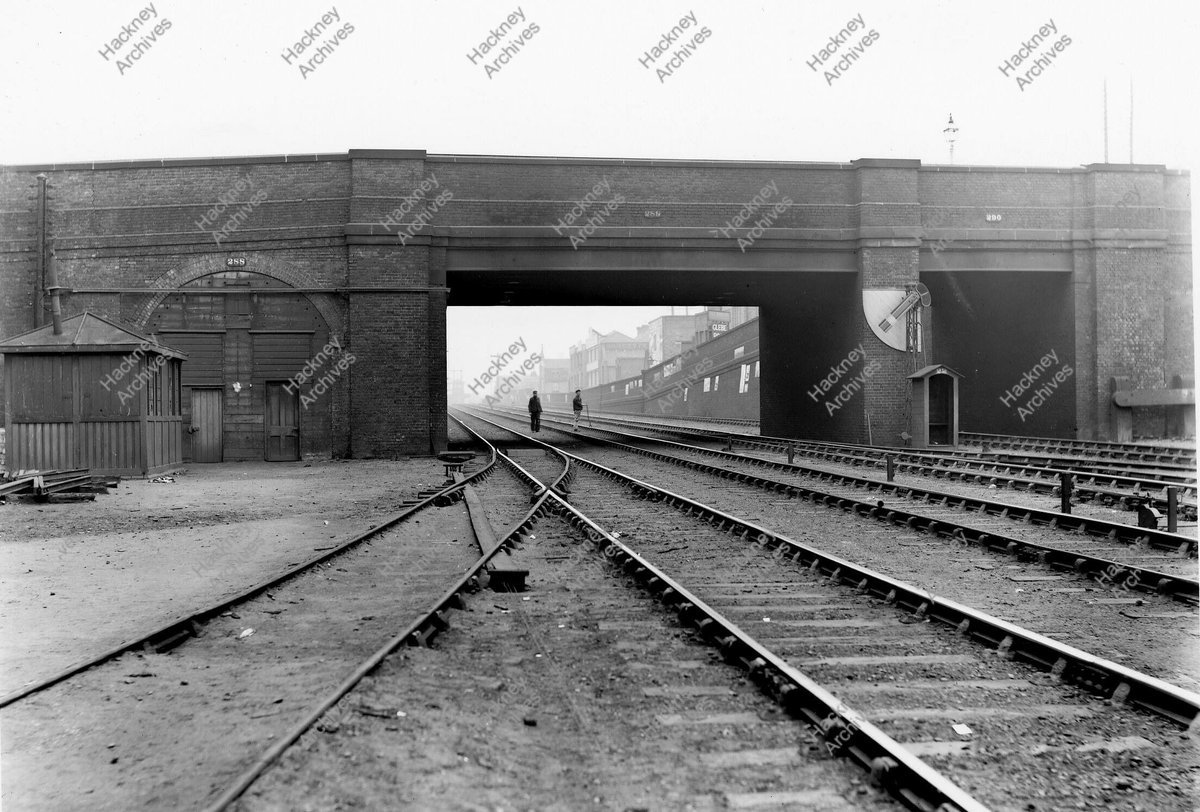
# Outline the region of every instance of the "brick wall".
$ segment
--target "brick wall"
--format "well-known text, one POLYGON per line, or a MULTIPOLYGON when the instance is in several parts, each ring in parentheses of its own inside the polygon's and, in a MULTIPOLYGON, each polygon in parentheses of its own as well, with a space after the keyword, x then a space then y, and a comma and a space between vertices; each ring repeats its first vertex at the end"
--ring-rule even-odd
MULTIPOLYGON (((227 257, 245 259, 243 270, 298 288, 325 289, 346 284, 344 232, 349 196, 349 163, 344 155, 192 161, 153 161, 90 165, 11 167, 0 169, 0 226, 15 236, 0 254, 0 335, 14 334, 33 327, 40 317, 33 303, 36 286, 36 174, 47 174, 47 234, 57 253, 58 283, 65 288, 61 309, 68 316, 88 309, 142 328, 160 323, 156 315, 169 305, 169 293, 225 269, 227 257)), ((251 371, 253 352, 246 328, 236 328, 227 337, 227 380, 253 384, 236 392, 225 386, 226 459, 262 458, 262 385, 251 371)), ((343 390, 339 381, 316 412, 301 415, 304 452, 343 453, 348 444, 343 390)), ((307 293, 302 297, 319 316, 321 336, 345 333, 345 302, 333 294, 307 293)), ((288 320, 256 321, 255 327, 283 328, 288 320)))
MULTIPOLYGON (((863 319, 861 290, 941 276, 946 290, 934 304, 930 363, 959 342, 999 340, 936 333, 940 314, 970 316, 960 280, 972 275, 1049 273, 1069 280, 1065 305, 1045 317, 1056 342, 1065 318, 1077 368, 1073 432, 1088 437, 1107 431, 1108 377, 1128 367, 1140 385, 1157 386, 1193 364, 1189 176, 1157 166, 1093 166, 1078 168, 922 167, 919 162, 865 159, 845 164, 428 156, 422 151, 354 151, 342 154, 0 168, 0 335, 16 334, 40 322, 36 309, 36 173, 49 175, 48 232, 58 252, 66 315, 86 308, 144 325, 169 291, 222 269, 226 258, 245 257, 248 269, 303 289, 331 333, 344 335, 357 360, 330 396, 330 451, 363 456, 428 453, 444 443, 445 363, 445 306, 457 302, 552 303, 583 289, 608 303, 677 303, 682 290, 711 302, 762 305, 761 408, 765 431, 852 441, 866 440, 867 416, 877 443, 900 432, 907 363, 877 342, 863 319), (852 401, 832 415, 805 393, 859 344, 880 367, 852 401), (610 184, 599 199, 626 198, 579 252, 551 227, 600 180, 610 184), (387 216, 428 177, 453 197, 403 245, 387 216), (768 186, 767 201, 792 200, 755 244, 743 251, 727 222, 768 186), (218 239, 213 234, 244 208, 246 215, 218 239), (226 210, 203 220, 218 203, 226 210)), ((1163 416, 1151 410, 1137 416, 1136 431, 1153 432, 1163 416)), ((1034 349, 1027 335, 1004 336, 1016 353, 1034 349)))

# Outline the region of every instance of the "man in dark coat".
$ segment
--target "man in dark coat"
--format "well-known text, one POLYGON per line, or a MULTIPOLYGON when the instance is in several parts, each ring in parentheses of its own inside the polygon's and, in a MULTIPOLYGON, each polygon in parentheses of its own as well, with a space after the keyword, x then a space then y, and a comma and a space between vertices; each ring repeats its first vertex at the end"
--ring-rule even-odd
POLYGON ((573 430, 577 430, 580 418, 584 407, 581 395, 581 390, 577 389, 572 404, 574 415, 574 423, 573 430))
POLYGON ((540 416, 542 411, 542 407, 535 389, 528 403, 528 407, 531 419, 531 430, 534 432, 540 432, 540 416))

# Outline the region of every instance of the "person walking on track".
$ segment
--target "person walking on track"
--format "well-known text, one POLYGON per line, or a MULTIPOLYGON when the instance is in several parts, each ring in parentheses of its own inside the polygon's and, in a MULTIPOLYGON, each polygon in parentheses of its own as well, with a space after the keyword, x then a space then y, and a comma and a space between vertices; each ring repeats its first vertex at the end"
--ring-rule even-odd
POLYGON ((540 432, 540 419, 542 408, 536 389, 534 390, 528 404, 528 408, 530 413, 531 425, 532 432, 540 432))
POLYGON ((574 423, 573 430, 578 430, 579 421, 584 407, 581 395, 581 390, 577 389, 572 403, 574 418, 574 423))

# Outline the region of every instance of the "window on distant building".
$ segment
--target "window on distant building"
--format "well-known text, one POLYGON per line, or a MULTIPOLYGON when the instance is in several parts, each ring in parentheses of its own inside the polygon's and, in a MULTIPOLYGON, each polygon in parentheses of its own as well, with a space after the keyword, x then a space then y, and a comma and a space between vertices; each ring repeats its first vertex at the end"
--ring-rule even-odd
POLYGON ((711 379, 707 376, 703 381, 703 392, 709 392, 711 388, 711 379))
POLYGON ((750 373, 750 364, 742 364, 739 385, 739 393, 743 394, 748 393, 750 373))
POLYGON ((754 366, 754 377, 757 378, 759 377, 759 362, 757 359, 754 366))
POLYGON ((713 390, 715 393, 719 388, 719 375, 715 375, 713 378, 713 390))
POLYGON ((736 348, 733 353, 733 358, 736 359, 742 357, 744 354, 745 349, 744 345, 736 348))
POLYGON ((689 389, 688 387, 684 387, 683 392, 683 402, 687 403, 688 399, 688 395, 689 389))

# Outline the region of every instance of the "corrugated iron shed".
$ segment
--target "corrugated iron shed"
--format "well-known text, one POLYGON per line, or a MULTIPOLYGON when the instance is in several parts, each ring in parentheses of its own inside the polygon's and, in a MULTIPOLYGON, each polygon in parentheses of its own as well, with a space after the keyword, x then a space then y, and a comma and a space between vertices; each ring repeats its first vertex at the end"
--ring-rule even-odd
POLYGON ((5 383, 4 424, 6 431, 6 467, 12 470, 88 469, 95 474, 152 475, 182 463, 181 366, 188 356, 129 326, 87 311, 64 320, 59 335, 50 324, 0 341, 5 383))

